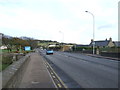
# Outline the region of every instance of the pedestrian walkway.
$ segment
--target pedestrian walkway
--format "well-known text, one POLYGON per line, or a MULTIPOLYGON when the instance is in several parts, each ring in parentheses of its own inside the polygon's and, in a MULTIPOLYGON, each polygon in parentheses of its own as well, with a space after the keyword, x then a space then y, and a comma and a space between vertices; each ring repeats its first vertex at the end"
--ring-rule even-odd
POLYGON ((54 84, 51 78, 49 73, 46 68, 46 67, 42 58, 42 56, 41 56, 37 53, 33 53, 32 55, 31 53, 30 60, 30 61, 27 67, 23 77, 19 88, 55 88, 54 84))
POLYGON ((118 60, 119 62, 120 59, 118 58, 116 58, 104 56, 93 54, 95 55, 91 54, 86 54, 86 55, 94 57, 107 59, 118 60))

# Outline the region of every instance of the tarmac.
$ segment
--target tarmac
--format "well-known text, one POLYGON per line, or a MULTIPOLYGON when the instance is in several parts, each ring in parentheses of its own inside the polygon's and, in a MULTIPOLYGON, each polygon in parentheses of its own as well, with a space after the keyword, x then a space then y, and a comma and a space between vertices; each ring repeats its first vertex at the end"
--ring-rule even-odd
POLYGON ((46 67, 42 58, 42 56, 41 56, 36 52, 34 53, 32 53, 30 57, 30 62, 29 62, 25 72, 21 81, 19 88, 55 88, 54 82, 53 81, 46 67))
MULTIPOLYGON (((29 62, 25 72, 21 81, 19 88, 56 88, 53 80, 48 71, 46 67, 42 56, 39 56, 41 55, 37 52, 33 53, 32 53, 30 57, 30 62, 29 62)), ((87 55, 100 58, 104 58, 108 59, 119 60, 116 58, 106 57, 97 55, 87 54, 87 55)))

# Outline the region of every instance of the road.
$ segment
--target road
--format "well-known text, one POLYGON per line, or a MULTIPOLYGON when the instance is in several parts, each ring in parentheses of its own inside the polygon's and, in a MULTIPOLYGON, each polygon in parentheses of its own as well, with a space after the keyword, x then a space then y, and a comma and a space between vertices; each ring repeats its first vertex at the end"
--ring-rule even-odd
POLYGON ((105 59, 101 58, 93 57, 85 55, 86 54, 71 53, 55 51, 53 55, 47 55, 46 56, 45 51, 40 51, 44 56, 45 57, 49 60, 61 70, 65 73, 62 74, 65 74, 79 85, 80 87, 85 88, 118 88, 118 69, 119 71, 118 65, 118 61, 105 59))

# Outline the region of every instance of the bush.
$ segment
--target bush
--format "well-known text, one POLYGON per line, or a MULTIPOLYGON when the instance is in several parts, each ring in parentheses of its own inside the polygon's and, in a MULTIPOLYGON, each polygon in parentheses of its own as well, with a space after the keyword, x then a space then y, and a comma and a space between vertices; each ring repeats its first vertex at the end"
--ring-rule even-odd
POLYGON ((9 54, 11 55, 3 55, 2 58, 2 64, 11 64, 12 63, 13 55, 9 54))
POLYGON ((76 47, 76 51, 83 51, 83 49, 88 50, 92 50, 92 48, 90 47, 76 47))
POLYGON ((109 48, 111 47, 109 47, 105 47, 107 48, 100 48, 101 53, 102 52, 106 51, 107 52, 120 52, 120 48, 114 47, 109 48))
POLYGON ((33 50, 29 50, 31 51, 23 51, 20 53, 26 54, 32 52, 36 52, 33 50))

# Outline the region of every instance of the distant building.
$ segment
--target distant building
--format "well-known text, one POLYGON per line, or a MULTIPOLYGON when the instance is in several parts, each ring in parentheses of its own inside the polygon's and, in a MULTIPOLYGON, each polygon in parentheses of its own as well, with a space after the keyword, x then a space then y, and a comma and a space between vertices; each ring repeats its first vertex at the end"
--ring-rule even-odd
POLYGON ((7 49, 7 46, 0 46, 0 49, 7 49))
MULTIPOLYGON (((95 41, 94 40, 95 44, 95 47, 102 47, 100 48, 107 47, 114 47, 115 45, 113 41, 112 42, 112 38, 109 38, 109 40, 105 39, 107 40, 95 41)), ((91 43, 88 45, 92 47, 93 46, 92 42, 93 43, 93 40, 91 40, 91 43)))
POLYGON ((62 46, 61 51, 72 51, 72 49, 73 45, 63 45, 63 48, 62 46))
POLYGON ((52 44, 54 45, 50 45, 47 47, 56 47, 56 45, 52 44))
POLYGON ((77 44, 79 45, 74 46, 77 47, 89 47, 89 45, 77 44))

